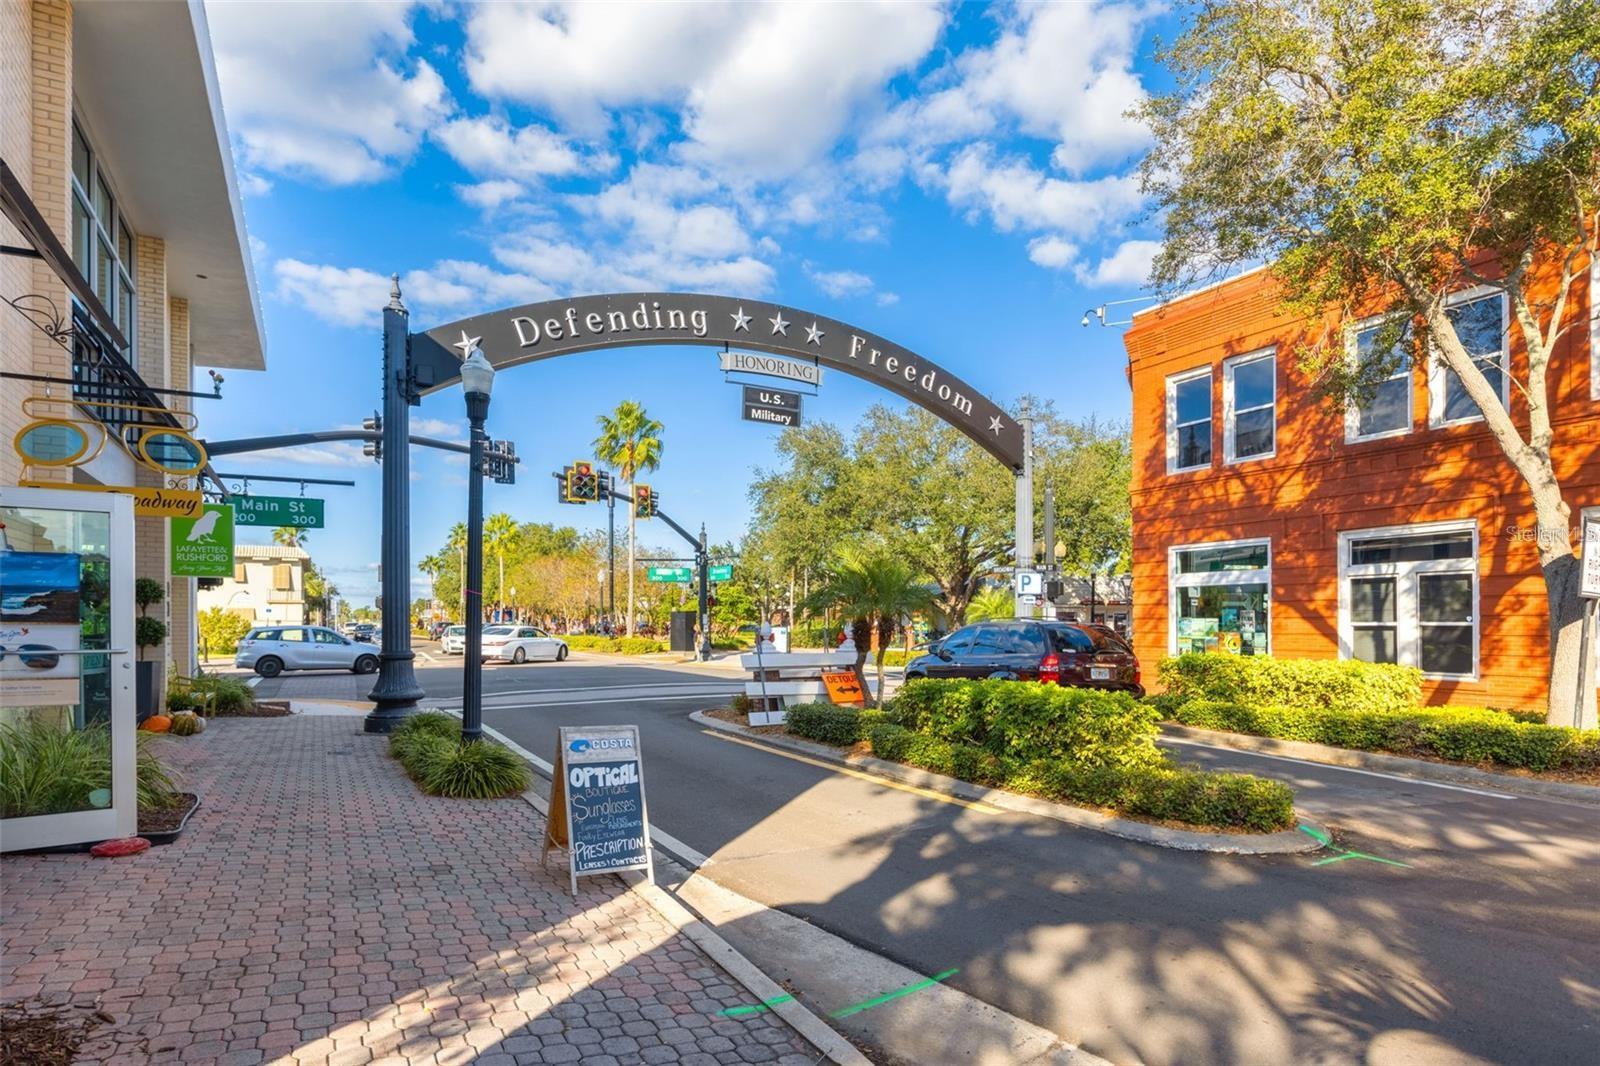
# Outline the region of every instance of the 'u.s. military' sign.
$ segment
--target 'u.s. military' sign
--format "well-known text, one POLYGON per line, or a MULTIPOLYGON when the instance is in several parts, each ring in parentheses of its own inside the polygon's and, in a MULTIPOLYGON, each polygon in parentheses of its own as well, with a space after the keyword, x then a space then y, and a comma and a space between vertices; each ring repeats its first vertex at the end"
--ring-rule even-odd
POLYGON ((685 344, 751 349, 807 360, 878 384, 922 406, 950 423, 1015 471, 1023 467, 1023 438, 1020 426, 976 389, 924 358, 877 335, 838 321, 781 305, 705 294, 635 293, 584 296, 523 306, 471 317, 411 336, 411 355, 430 393, 458 380, 460 361, 476 346, 496 368, 557 356, 630 345, 685 344))

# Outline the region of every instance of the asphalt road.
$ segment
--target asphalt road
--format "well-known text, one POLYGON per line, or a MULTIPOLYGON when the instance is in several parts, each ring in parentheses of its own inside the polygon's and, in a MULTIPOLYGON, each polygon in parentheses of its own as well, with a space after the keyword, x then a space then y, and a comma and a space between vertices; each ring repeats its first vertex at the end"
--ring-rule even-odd
MULTIPOLYGON (((1296 787, 1301 808, 1335 827, 1337 850, 1307 856, 1229 857, 1167 851, 1017 813, 990 813, 723 739, 687 720, 737 687, 731 679, 682 669, 575 662, 488 670, 485 722, 543 758, 552 758, 557 724, 637 722, 642 728, 651 822, 712 861, 703 873, 745 896, 788 911, 927 974, 960 968, 950 983, 1113 1060, 1156 1063, 1600 1063, 1600 808, 1419 782, 1191 745, 1174 746, 1178 758, 1277 776, 1296 787)), ((263 683, 261 693, 308 697, 343 680, 304 675, 263 683)), ((459 666, 418 671, 431 696, 459 701, 459 666)))

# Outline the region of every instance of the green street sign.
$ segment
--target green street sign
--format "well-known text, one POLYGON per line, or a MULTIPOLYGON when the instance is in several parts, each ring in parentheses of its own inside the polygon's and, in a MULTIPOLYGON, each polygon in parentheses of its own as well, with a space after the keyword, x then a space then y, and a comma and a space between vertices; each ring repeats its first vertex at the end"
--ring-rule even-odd
POLYGON ((653 566, 648 568, 648 580, 652 582, 667 583, 690 583, 693 579, 693 571, 687 567, 675 567, 653 566))
POLYGON ((171 572, 173 576, 216 577, 231 577, 234 572, 234 508, 230 505, 208 503, 203 505, 202 513, 193 518, 171 518, 170 551, 171 572))
POLYGON ((294 497, 256 496, 235 495, 234 500, 236 525, 312 528, 324 528, 324 500, 294 497))
POLYGON ((718 565, 709 567, 708 576, 708 580, 713 581, 731 581, 733 569, 732 565, 718 565))

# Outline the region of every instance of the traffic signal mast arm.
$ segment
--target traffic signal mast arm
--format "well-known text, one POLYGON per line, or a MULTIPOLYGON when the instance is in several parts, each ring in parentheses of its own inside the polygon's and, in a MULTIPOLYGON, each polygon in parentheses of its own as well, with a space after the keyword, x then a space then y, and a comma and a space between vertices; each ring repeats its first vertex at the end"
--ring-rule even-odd
MULTIPOLYGON (((663 512, 657 508, 653 510, 652 516, 663 521, 698 550, 700 546, 700 539, 690 533, 663 512)), ((603 499, 607 496, 630 506, 634 504, 633 498, 624 493, 611 489, 608 484, 600 493, 599 499, 603 499)), ((565 484, 568 475, 563 471, 552 472, 552 477, 565 484)))

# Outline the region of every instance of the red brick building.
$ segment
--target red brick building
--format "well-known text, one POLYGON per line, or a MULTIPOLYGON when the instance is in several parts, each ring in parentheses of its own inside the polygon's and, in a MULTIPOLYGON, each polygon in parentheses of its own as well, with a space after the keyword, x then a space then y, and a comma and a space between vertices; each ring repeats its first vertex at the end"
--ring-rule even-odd
MULTIPOLYGON (((1134 643, 1147 665, 1181 650, 1402 662, 1423 668, 1426 700, 1537 708, 1545 703, 1548 665, 1547 610, 1531 498, 1454 374, 1437 361, 1406 359, 1363 408, 1338 409, 1317 396, 1298 359, 1302 347, 1332 337, 1355 359, 1370 357, 1380 335, 1379 321, 1296 317, 1284 312, 1270 271, 1258 270, 1137 314, 1126 336, 1133 404, 1134 643)), ((1550 376, 1555 465, 1571 508, 1575 546, 1581 511, 1600 508, 1600 325, 1595 314, 1600 266, 1575 283, 1566 311, 1571 327, 1553 353, 1550 376)), ((1527 434, 1527 409, 1516 383, 1526 381, 1527 357, 1505 297, 1491 289, 1463 289, 1452 298, 1451 314, 1464 341, 1508 399, 1514 421, 1527 434)))

